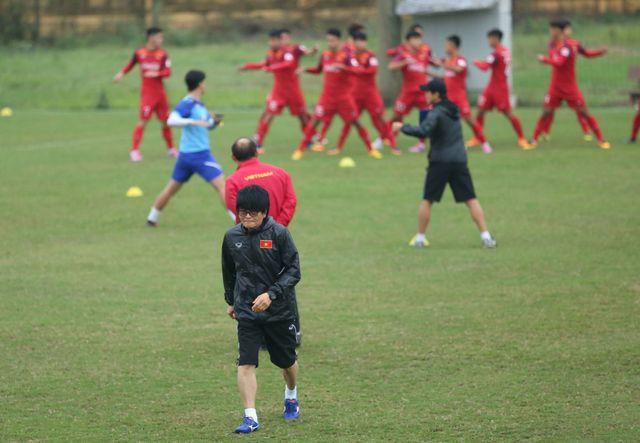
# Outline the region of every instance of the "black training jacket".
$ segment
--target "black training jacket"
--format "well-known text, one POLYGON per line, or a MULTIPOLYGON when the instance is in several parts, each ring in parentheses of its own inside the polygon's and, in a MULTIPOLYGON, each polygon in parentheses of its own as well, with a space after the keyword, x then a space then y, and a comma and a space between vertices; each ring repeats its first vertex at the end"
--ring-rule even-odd
POLYGON ((276 321, 290 320, 294 318, 294 308, 295 286, 301 278, 298 252, 289 231, 269 216, 258 230, 248 232, 240 223, 226 232, 222 246, 222 271, 225 293, 225 300, 229 305, 233 305, 237 318, 241 320, 253 320, 276 321), (251 310, 252 304, 256 297, 268 291, 272 303, 265 312, 256 313, 251 310))
POLYGON ((453 103, 446 99, 436 104, 419 126, 414 126, 406 124, 401 128, 402 132, 408 135, 420 138, 430 138, 430 148, 428 156, 430 162, 445 162, 466 163, 467 159, 466 150, 464 144, 459 111, 458 107, 453 103))

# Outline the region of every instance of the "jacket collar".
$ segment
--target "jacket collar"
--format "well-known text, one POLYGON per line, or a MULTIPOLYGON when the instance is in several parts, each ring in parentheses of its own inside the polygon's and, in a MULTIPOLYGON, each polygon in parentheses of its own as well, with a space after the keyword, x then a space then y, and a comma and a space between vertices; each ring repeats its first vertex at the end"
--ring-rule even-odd
POLYGON ((258 158, 259 157, 254 157, 249 159, 238 163, 238 165, 237 169, 242 169, 240 168, 256 165, 261 163, 258 158))

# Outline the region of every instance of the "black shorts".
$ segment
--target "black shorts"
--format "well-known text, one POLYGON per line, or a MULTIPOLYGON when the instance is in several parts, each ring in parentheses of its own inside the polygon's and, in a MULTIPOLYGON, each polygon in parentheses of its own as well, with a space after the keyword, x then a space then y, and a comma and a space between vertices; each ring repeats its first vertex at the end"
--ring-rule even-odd
POLYGON ((283 369, 291 367, 295 362, 297 357, 296 350, 296 328, 293 320, 272 322, 238 320, 238 341, 239 355, 237 364, 240 366, 245 365, 253 365, 258 366, 260 348, 264 342, 269 353, 271 362, 275 365, 283 369))
POLYGON ((473 184, 469 169, 466 163, 431 162, 427 170, 423 193, 423 199, 433 202, 439 202, 447 184, 449 184, 452 190, 456 202, 461 203, 476 198, 473 184))

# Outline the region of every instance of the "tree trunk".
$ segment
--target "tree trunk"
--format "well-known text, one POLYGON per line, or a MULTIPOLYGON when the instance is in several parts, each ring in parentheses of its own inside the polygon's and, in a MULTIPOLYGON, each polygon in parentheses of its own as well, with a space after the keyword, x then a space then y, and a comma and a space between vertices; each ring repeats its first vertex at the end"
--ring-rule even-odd
POLYGON ((378 54, 380 62, 379 77, 379 85, 385 104, 389 105, 394 99, 400 85, 400 79, 398 75, 389 71, 386 67, 389 61, 389 57, 385 53, 386 50, 401 43, 401 22, 400 17, 395 14, 395 0, 377 0, 378 16, 378 29, 379 43, 378 54))

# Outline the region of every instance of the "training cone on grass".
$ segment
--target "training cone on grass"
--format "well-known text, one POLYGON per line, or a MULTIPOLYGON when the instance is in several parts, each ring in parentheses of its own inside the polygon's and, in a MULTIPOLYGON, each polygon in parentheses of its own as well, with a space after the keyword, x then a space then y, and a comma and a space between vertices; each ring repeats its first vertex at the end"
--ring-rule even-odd
POLYGON ((143 192, 139 187, 135 186, 129 188, 126 194, 126 196, 132 198, 139 197, 143 196, 143 192))
POLYGON ((339 163, 339 167, 344 168, 352 168, 356 166, 355 161, 350 157, 345 157, 341 159, 339 163))
POLYGON ((11 108, 7 107, 2 107, 4 108, 0 109, 0 116, 5 117, 11 117, 13 114, 13 112, 11 108))

